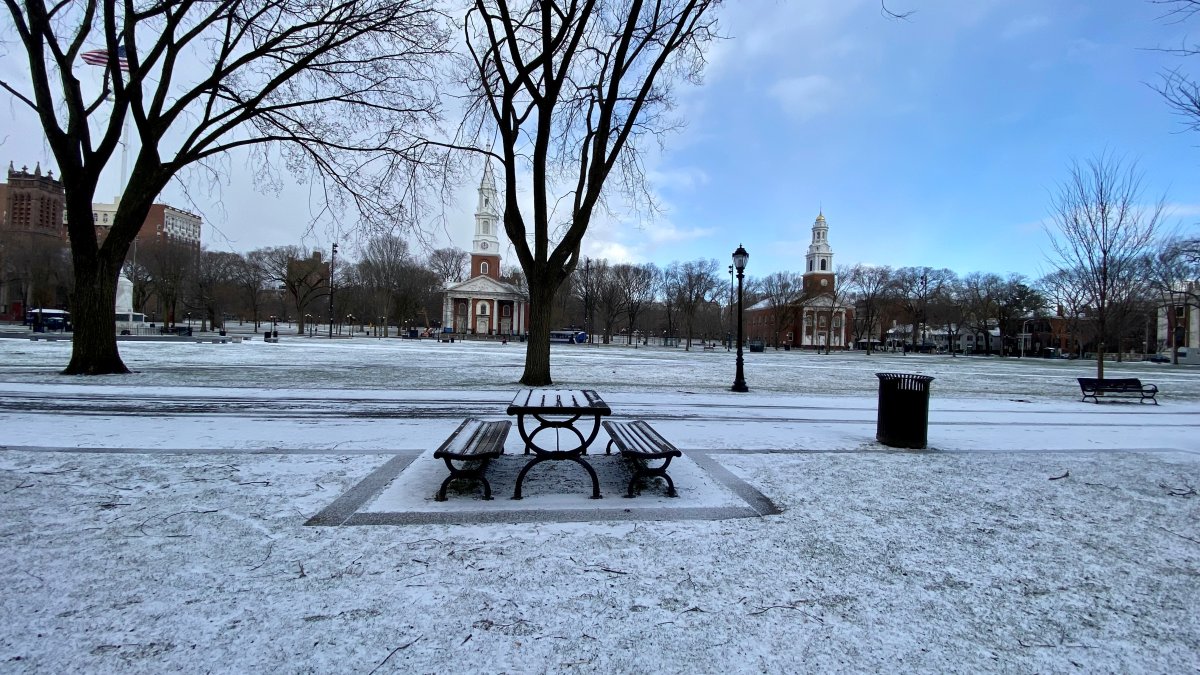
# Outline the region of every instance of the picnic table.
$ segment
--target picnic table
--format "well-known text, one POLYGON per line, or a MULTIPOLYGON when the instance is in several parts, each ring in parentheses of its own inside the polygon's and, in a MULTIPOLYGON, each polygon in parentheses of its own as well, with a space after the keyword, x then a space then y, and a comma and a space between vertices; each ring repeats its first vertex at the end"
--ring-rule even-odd
POLYGON ((597 473, 583 457, 595 439, 601 426, 601 417, 611 415, 611 410, 596 391, 589 390, 521 389, 507 408, 507 414, 517 418, 517 429, 525 445, 525 453, 535 455, 519 473, 513 499, 522 499, 522 482, 533 467, 545 461, 572 461, 581 465, 590 475, 593 487, 592 499, 601 498, 597 473), (547 430, 553 430, 554 446, 539 444, 537 436, 547 430), (574 439, 567 435, 568 441, 565 447, 562 442, 563 430, 574 434, 574 439), (586 429, 590 421, 591 430, 586 429))

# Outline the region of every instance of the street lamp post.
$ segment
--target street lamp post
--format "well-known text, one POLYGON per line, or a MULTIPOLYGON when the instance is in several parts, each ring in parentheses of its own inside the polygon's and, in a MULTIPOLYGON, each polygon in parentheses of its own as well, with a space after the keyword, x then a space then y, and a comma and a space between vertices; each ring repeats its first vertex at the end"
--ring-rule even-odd
POLYGON ((313 332, 312 315, 305 313, 305 322, 308 329, 308 335, 310 338, 313 336, 313 332))
POLYGON ((336 258, 336 254, 338 250, 338 244, 333 242, 332 246, 331 259, 329 269, 329 284, 330 288, 329 297, 329 338, 333 339, 334 307, 334 275, 336 258))
POLYGON ((1031 319, 1027 319, 1023 321, 1022 328, 1020 352, 1021 359, 1025 354, 1025 346, 1026 342, 1030 336, 1027 330, 1028 323, 1032 320, 1031 319))
POLYGON ((735 381, 731 389, 735 392, 749 392, 744 376, 743 341, 742 335, 743 329, 742 318, 743 284, 744 272, 749 256, 746 250, 740 244, 733 254, 733 264, 736 270, 738 283, 737 312, 737 340, 735 381))
POLYGON ((729 339, 732 332, 732 319, 734 292, 734 267, 731 263, 728 268, 730 274, 729 301, 728 305, 730 314, 729 319, 729 325, 727 328, 727 336, 726 343, 727 351, 729 351, 732 346, 729 339))

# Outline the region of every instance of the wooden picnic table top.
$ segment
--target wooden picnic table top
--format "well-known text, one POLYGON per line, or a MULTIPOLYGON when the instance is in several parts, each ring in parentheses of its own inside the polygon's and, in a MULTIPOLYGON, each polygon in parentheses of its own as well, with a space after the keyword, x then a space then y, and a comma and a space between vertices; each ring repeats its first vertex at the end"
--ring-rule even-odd
POLYGON ((521 389, 507 408, 507 415, 530 414, 550 414, 554 413, 573 414, 590 413, 599 416, 611 415, 611 409, 595 390, 533 389, 521 389))

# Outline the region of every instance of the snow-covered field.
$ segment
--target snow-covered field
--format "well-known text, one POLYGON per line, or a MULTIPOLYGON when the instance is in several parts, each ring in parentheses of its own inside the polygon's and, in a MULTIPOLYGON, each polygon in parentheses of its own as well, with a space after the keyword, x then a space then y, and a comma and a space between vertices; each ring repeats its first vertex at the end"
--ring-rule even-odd
MULTIPOLYGON (((1200 439, 1200 369, 1143 363, 1108 363, 1108 376, 1134 376, 1159 385, 1161 406, 1128 402, 1080 403, 1075 377, 1092 375, 1093 364, 1054 360, 776 352, 745 355, 750 394, 732 394, 733 354, 725 352, 555 346, 556 385, 599 389, 618 418, 645 418, 695 462, 674 475, 693 492, 669 501, 652 488, 631 501, 606 487, 604 500, 587 500, 582 489, 557 490, 553 480, 529 481, 523 503, 506 499, 512 488, 495 482, 496 502, 482 502, 471 489, 454 494, 437 524, 431 452, 466 415, 502 419, 522 369, 523 345, 362 339, 331 341, 284 337, 274 344, 122 343, 122 355, 137 374, 110 378, 61 378, 70 344, 0 339, 0 505, 1 663, 5 672, 621 672, 808 671, 1194 672, 1200 660, 1200 439), (928 451, 897 451, 875 443, 877 371, 932 374, 928 451), (362 495, 349 518, 304 525, 354 493, 362 495)), ((514 432, 505 447, 515 455, 522 447, 514 432)))

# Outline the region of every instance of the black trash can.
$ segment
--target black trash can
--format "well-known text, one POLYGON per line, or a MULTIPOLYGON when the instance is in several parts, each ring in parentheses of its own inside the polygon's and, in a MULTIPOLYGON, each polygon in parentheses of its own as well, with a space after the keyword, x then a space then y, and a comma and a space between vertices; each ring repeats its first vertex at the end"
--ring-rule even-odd
POLYGON ((271 337, 271 331, 264 331, 264 341, 269 341, 271 337))
POLYGON ((928 409, 930 385, 934 378, 920 375, 896 373, 876 373, 879 380, 877 426, 877 441, 889 446, 916 449, 924 449, 927 443, 928 409))

